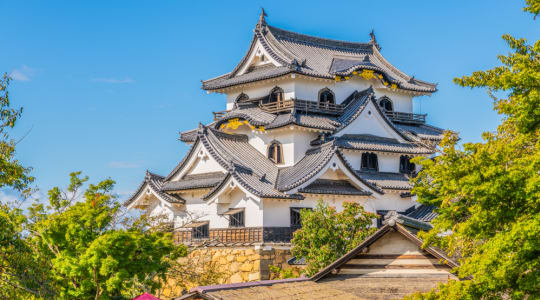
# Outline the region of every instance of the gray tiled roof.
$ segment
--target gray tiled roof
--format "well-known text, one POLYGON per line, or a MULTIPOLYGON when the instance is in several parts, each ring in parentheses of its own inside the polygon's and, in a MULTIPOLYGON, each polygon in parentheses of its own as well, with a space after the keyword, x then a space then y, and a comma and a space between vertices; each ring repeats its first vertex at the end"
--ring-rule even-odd
POLYGON ((424 124, 420 124, 416 125, 395 123, 394 126, 402 132, 408 136, 411 136, 412 138, 417 137, 421 139, 437 141, 441 140, 443 136, 444 130, 430 125, 424 124))
POLYGON ((277 184, 278 190, 285 191, 290 190, 306 182, 310 179, 322 169, 323 169, 333 156, 337 150, 333 142, 329 142, 318 147, 308 150, 303 158, 293 166, 280 169, 277 184))
POLYGON ((407 175, 400 173, 385 172, 363 171, 357 171, 358 175, 365 180, 381 188, 385 189, 408 190, 412 188, 407 175))
POLYGON ((435 208, 434 206, 426 205, 422 204, 411 212, 407 214, 406 215, 406 216, 425 222, 431 222, 434 218, 438 216, 438 213, 434 212, 435 208))
POLYGON ((170 181, 163 183, 162 190, 167 192, 171 191, 175 191, 191 189, 206 188, 214 187, 215 186, 222 181, 225 176, 225 174, 221 172, 210 172, 212 173, 207 173, 191 175, 186 175, 181 179, 177 181, 170 181))
POLYGON ((245 188, 257 196, 273 198, 304 198, 300 195, 283 193, 274 188, 278 173, 278 169, 276 165, 248 143, 247 135, 236 135, 228 134, 209 128, 203 127, 199 132, 199 138, 207 150, 218 163, 228 170, 229 174, 233 177, 245 188))
POLYGON ((147 171, 145 177, 143 181, 135 192, 128 200, 124 202, 124 206, 128 206, 144 191, 144 187, 147 186, 155 193, 164 200, 170 203, 185 203, 185 200, 180 197, 176 195, 171 195, 167 194, 162 191, 162 187, 165 177, 147 171))
POLYGON ((382 193, 384 192, 377 187, 356 174, 352 167, 343 155, 337 146, 335 140, 323 144, 315 147, 308 150, 303 158, 293 166, 280 169, 276 185, 276 188, 281 191, 288 191, 298 187, 307 182, 322 170, 330 161, 335 155, 357 179, 378 193, 382 193))
POLYGON ((267 129, 274 129, 290 125, 296 125, 304 127, 325 130, 332 131, 341 125, 335 117, 311 113, 299 112, 295 111, 282 114, 273 114, 266 112, 258 106, 254 104, 247 106, 242 106, 228 112, 217 122, 216 122, 214 127, 219 128, 220 125, 228 120, 235 118, 246 120, 253 126, 263 126, 267 129))
POLYGON ((261 43, 270 56, 281 64, 281 67, 263 68, 257 68, 250 72, 239 75, 238 72, 248 59, 247 54, 232 72, 223 75, 203 82, 203 89, 213 90, 250 82, 277 77, 291 73, 295 73, 324 78, 332 78, 336 75, 348 75, 359 69, 369 69, 382 73, 388 82, 397 84, 401 88, 414 91, 430 93, 436 91, 436 85, 418 80, 405 74, 393 66, 380 54, 378 45, 372 42, 368 43, 359 43, 331 40, 296 33, 259 23, 254 30, 254 35, 248 53, 253 49, 257 41, 261 43))
POLYGON ((430 154, 434 152, 433 150, 414 143, 403 143, 391 138, 387 138, 364 134, 347 134, 337 138, 338 146, 341 148, 355 150, 379 151, 384 152, 404 153, 411 154, 430 154))
POLYGON ((307 186, 298 191, 302 193, 321 194, 327 194, 350 195, 356 195, 367 196, 372 194, 367 191, 357 188, 350 183, 349 181, 345 180, 316 179, 316 180, 307 186))

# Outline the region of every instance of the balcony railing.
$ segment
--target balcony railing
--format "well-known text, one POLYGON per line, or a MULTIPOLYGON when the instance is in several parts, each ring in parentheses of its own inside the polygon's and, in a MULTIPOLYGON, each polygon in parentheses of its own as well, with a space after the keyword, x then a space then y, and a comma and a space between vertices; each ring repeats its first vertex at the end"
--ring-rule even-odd
POLYGON ((293 108, 299 111, 319 113, 325 114, 338 115, 343 114, 344 106, 340 104, 326 103, 321 103, 313 101, 304 100, 298 99, 290 99, 281 101, 266 103, 260 102, 259 106, 264 110, 270 113, 274 113, 292 110, 293 108))
POLYGON ((392 121, 397 122, 412 124, 425 124, 426 116, 426 114, 420 114, 408 113, 392 111, 385 111, 385 113, 392 121))
MULTIPOLYGON (((297 111, 335 115, 341 115, 344 110, 344 105, 328 103, 321 103, 313 101, 294 99, 287 100, 267 103, 260 102, 259 107, 263 110, 270 113, 277 113, 287 111, 291 111, 294 107, 297 111)), ((385 113, 392 121, 397 122, 411 124, 425 124, 426 120, 426 114, 418 114, 401 112, 391 111, 384 111, 385 113)), ((222 119, 228 110, 223 111, 213 112, 215 121, 222 119)))
POLYGON ((232 228, 210 229, 208 238, 193 238, 193 230, 189 229, 181 229, 174 232, 173 236, 176 243, 181 243, 192 244, 201 243, 205 241, 211 241, 217 243, 254 243, 271 242, 288 243, 292 240, 293 232, 299 228, 295 227, 246 227, 242 228, 232 228))
POLYGON ((227 112, 229 112, 228 110, 224 110, 224 111, 213 112, 214 116, 214 121, 216 121, 222 119, 227 112))

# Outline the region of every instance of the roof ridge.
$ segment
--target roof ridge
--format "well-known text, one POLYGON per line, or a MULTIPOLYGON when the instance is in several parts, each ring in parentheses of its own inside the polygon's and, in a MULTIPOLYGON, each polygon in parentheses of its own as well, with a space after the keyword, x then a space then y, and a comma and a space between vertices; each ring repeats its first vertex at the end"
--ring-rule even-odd
POLYGON ((310 44, 310 42, 319 46, 322 45, 315 43, 316 41, 326 43, 331 43, 335 46, 323 45, 329 48, 356 49, 361 47, 365 50, 372 49, 373 45, 368 42, 354 42, 334 39, 326 38, 305 34, 292 31, 276 27, 269 25, 265 25, 272 33, 275 37, 275 33, 284 37, 284 39, 293 40, 310 44))

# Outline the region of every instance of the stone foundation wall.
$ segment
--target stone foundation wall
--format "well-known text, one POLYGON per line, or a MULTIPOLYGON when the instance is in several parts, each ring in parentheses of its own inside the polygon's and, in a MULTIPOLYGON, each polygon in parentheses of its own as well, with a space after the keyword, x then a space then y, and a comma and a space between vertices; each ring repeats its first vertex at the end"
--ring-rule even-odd
MULTIPOLYGON (((215 282, 219 284, 236 283, 262 280, 275 279, 276 276, 270 272, 269 266, 273 265, 286 270, 291 269, 296 278, 300 275, 301 267, 288 265, 287 260, 293 257, 287 247, 258 246, 250 246, 248 247, 212 247, 193 249, 189 254, 187 258, 181 258, 189 263, 192 269, 204 272, 204 268, 210 267, 220 274, 220 278, 215 282)), ((171 280, 167 280, 167 284, 162 290, 161 297, 165 299, 168 297, 176 297, 181 291, 175 283, 171 280)), ((187 289, 200 285, 195 282, 191 282, 186 285, 187 289)))
POLYGON ((299 276, 299 267, 287 265, 287 262, 292 256, 289 249, 285 248, 263 247, 252 246, 250 247, 237 247, 233 248, 223 247, 216 247, 192 250, 189 255, 194 262, 212 262, 220 273, 225 274, 221 283, 235 283, 271 279, 271 273, 269 267, 271 265, 277 266, 283 269, 294 269, 299 276))

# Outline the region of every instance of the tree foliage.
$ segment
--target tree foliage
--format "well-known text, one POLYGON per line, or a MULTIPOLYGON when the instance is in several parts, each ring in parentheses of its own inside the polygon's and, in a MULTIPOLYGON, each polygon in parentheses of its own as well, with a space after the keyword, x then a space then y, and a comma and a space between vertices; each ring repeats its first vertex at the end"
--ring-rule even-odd
POLYGON ((15 295, 40 299, 111 299, 121 297, 132 297, 133 293, 156 290, 160 286, 170 265, 176 258, 187 254, 186 247, 174 245, 170 234, 150 228, 145 219, 133 220, 123 217, 121 208, 112 192, 115 183, 109 178, 96 184, 89 184, 80 198, 79 192, 86 183, 89 178, 80 176, 80 172, 70 173, 71 179, 66 191, 56 187, 49 191, 49 204, 35 203, 30 207, 28 216, 12 213, 5 218, 5 211, 0 216, 0 222, 7 224, 6 237, 2 236, 2 245, 10 245, 13 250, 24 250, 21 255, 12 254, 21 262, 11 260, 7 261, 8 270, 13 270, 13 274, 4 275, 4 285, 0 284, 0 295, 7 297, 15 295), (26 281, 28 270, 32 270, 33 281, 26 281))
MULTIPOLYGON (((441 155, 433 159, 416 159, 424 167, 415 181, 414 191, 420 202, 437 206, 439 215, 433 222, 435 229, 422 235, 426 244, 440 246, 459 258, 458 277, 471 279, 463 281, 455 281, 441 287, 439 291, 412 297, 427 299, 498 299, 502 298, 523 299, 536 299, 540 297, 540 150, 539 134, 540 116, 540 40, 529 46, 525 39, 517 39, 505 34, 504 39, 512 50, 507 56, 499 56, 502 65, 491 70, 475 72, 470 76, 454 79, 461 86, 486 88, 494 100, 494 108, 504 117, 496 132, 483 134, 483 143, 465 143, 462 150, 457 147, 458 138, 454 135, 447 134, 441 144, 441 155), (504 93, 501 99, 495 95, 504 93)), ((527 11, 537 14, 539 10, 539 1, 528 1, 527 11)))
POLYGON ((0 188, 7 187, 11 187, 26 194, 30 193, 29 184, 35 179, 29 175, 31 168, 24 168, 15 157, 15 141, 9 137, 9 130, 13 128, 20 117, 22 113, 22 108, 16 109, 11 107, 8 88, 10 81, 10 77, 5 73, 1 79, 0 77, 0 188))
POLYGON ((302 227, 294 233, 292 244, 292 254, 297 257, 304 257, 307 264, 306 273, 311 276, 355 247, 368 236, 374 232, 375 228, 370 228, 373 218, 377 218, 375 214, 365 212, 363 208, 359 203, 347 202, 343 202, 343 211, 337 212, 335 207, 332 207, 320 200, 313 211, 305 209, 301 211, 301 219, 302 227))

